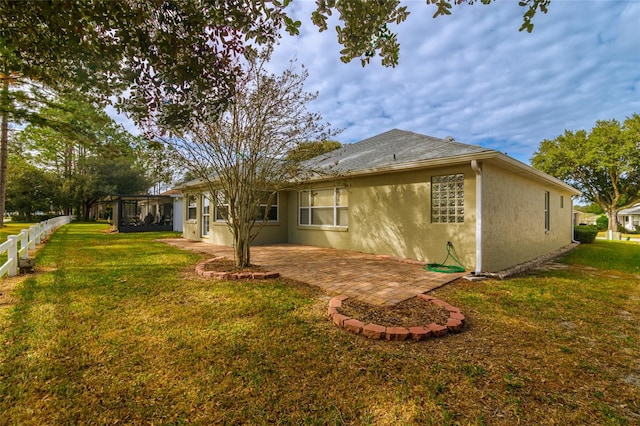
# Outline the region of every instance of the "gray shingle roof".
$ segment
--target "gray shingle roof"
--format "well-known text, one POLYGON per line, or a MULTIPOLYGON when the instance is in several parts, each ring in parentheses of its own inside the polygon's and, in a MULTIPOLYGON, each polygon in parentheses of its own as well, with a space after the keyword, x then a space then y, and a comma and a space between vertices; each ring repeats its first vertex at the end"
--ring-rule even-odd
POLYGON ((354 172, 359 170, 383 168, 389 166, 420 161, 442 159, 464 155, 469 155, 490 152, 494 151, 485 148, 419 134, 402 130, 394 129, 352 144, 345 144, 342 148, 309 160, 308 164, 314 168, 329 168, 335 172, 354 172))
POLYGON ((640 203, 629 208, 618 211, 618 215, 640 215, 640 203))

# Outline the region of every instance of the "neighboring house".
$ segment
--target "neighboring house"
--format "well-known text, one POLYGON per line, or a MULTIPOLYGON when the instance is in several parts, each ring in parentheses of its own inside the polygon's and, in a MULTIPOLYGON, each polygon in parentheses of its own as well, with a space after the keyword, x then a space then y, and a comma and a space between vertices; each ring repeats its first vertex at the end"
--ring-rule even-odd
POLYGON ((591 213, 587 213, 574 210, 574 225, 596 225, 599 215, 591 213))
POLYGON ((632 207, 618 211, 618 222, 626 229, 630 231, 636 231, 640 229, 640 202, 632 207))
MULTIPOLYGON (((415 259, 434 263, 444 261, 448 240, 453 244, 455 254, 470 271, 495 272, 520 264, 568 245, 572 243, 572 197, 581 193, 561 181, 494 150, 455 142, 453 138, 441 139, 395 129, 309 160, 309 164, 315 168, 324 168, 328 173, 310 180, 298 190, 280 192, 269 216, 269 220, 253 244, 292 243, 327 247, 415 259)), ((182 188, 185 198, 184 238, 224 245, 232 245, 231 235, 210 194, 203 193, 203 187, 193 183, 182 188)))

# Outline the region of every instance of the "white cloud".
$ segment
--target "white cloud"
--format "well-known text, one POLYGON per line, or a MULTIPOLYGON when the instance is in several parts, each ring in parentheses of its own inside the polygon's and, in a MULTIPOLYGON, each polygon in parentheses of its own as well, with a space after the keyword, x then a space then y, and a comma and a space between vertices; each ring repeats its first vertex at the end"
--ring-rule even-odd
POLYGON ((412 12, 407 21, 397 27, 401 50, 400 66, 392 69, 382 67, 376 60, 363 69, 358 62, 344 64, 339 61, 339 49, 331 23, 327 32, 319 33, 309 20, 314 2, 297 0, 291 12, 304 22, 300 37, 284 37, 274 56, 274 70, 294 56, 309 69, 308 90, 321 92, 311 107, 322 113, 325 119, 345 131, 337 138, 346 142, 357 141, 395 127, 441 137, 452 135, 460 141, 505 151, 526 162, 543 139, 556 137, 566 129, 590 129, 598 119, 623 118, 640 110, 640 39, 636 30, 640 19, 640 1, 552 1, 548 14, 537 14, 533 33, 519 32, 523 10, 515 1, 499 1, 487 6, 479 5, 454 7, 453 15, 432 19, 433 9, 422 2, 408 3, 412 12))
MULTIPOLYGON (((284 36, 275 52, 270 66, 273 71, 283 70, 294 57, 310 71, 306 86, 309 92, 319 91, 319 97, 310 106, 336 127, 345 129, 337 139, 346 142, 355 142, 393 128, 398 128, 440 137, 451 135, 459 141, 499 150, 527 162, 542 140, 562 134, 565 129, 591 129, 597 120, 616 118, 621 120, 634 113, 640 113, 640 0, 552 0, 548 14, 537 13, 533 33, 519 32, 523 11, 514 0, 498 0, 487 6, 479 4, 454 6, 452 15, 433 19, 434 6, 427 6, 424 1, 407 1, 411 14, 405 22, 396 27, 401 46, 400 63, 396 68, 385 68, 375 59, 364 69, 357 60, 347 65, 341 62, 335 32, 336 16, 331 18, 328 31, 321 33, 309 20, 316 1, 294 0, 287 11, 302 22, 301 35, 297 37, 284 36)), ((131 122, 119 116, 126 128, 136 130, 131 122)))

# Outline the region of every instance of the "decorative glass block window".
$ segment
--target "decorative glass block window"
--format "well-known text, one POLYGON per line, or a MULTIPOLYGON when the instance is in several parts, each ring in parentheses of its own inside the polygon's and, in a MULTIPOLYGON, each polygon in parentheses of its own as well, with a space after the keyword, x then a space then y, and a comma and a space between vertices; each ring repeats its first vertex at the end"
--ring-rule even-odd
POLYGON ((299 224, 304 226, 308 225, 346 227, 348 226, 348 192, 342 188, 334 188, 330 189, 319 189, 307 191, 301 191, 299 194, 299 224))
POLYGON ((434 176, 431 180, 431 223, 464 223, 464 174, 455 174, 453 175, 434 176))
POLYGON ((190 195, 188 196, 187 205, 187 219, 190 220, 196 220, 197 218, 197 199, 195 195, 190 195))

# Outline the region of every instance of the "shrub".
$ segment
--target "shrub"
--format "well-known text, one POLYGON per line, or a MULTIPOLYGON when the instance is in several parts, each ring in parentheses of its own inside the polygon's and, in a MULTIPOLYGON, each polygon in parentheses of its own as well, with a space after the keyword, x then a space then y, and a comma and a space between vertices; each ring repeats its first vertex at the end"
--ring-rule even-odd
POLYGON ((605 215, 601 215, 596 220, 596 224, 597 228, 601 231, 609 229, 608 228, 609 220, 607 216, 605 215))
POLYGON ((574 239, 582 243, 592 243, 595 239, 598 233, 598 228, 595 226, 574 226, 574 239))
POLYGON ((32 214, 30 218, 23 214, 16 214, 10 216, 12 222, 21 223, 32 223, 30 222, 36 223, 40 222, 60 216, 60 214, 54 213, 48 213, 46 214, 32 214))

